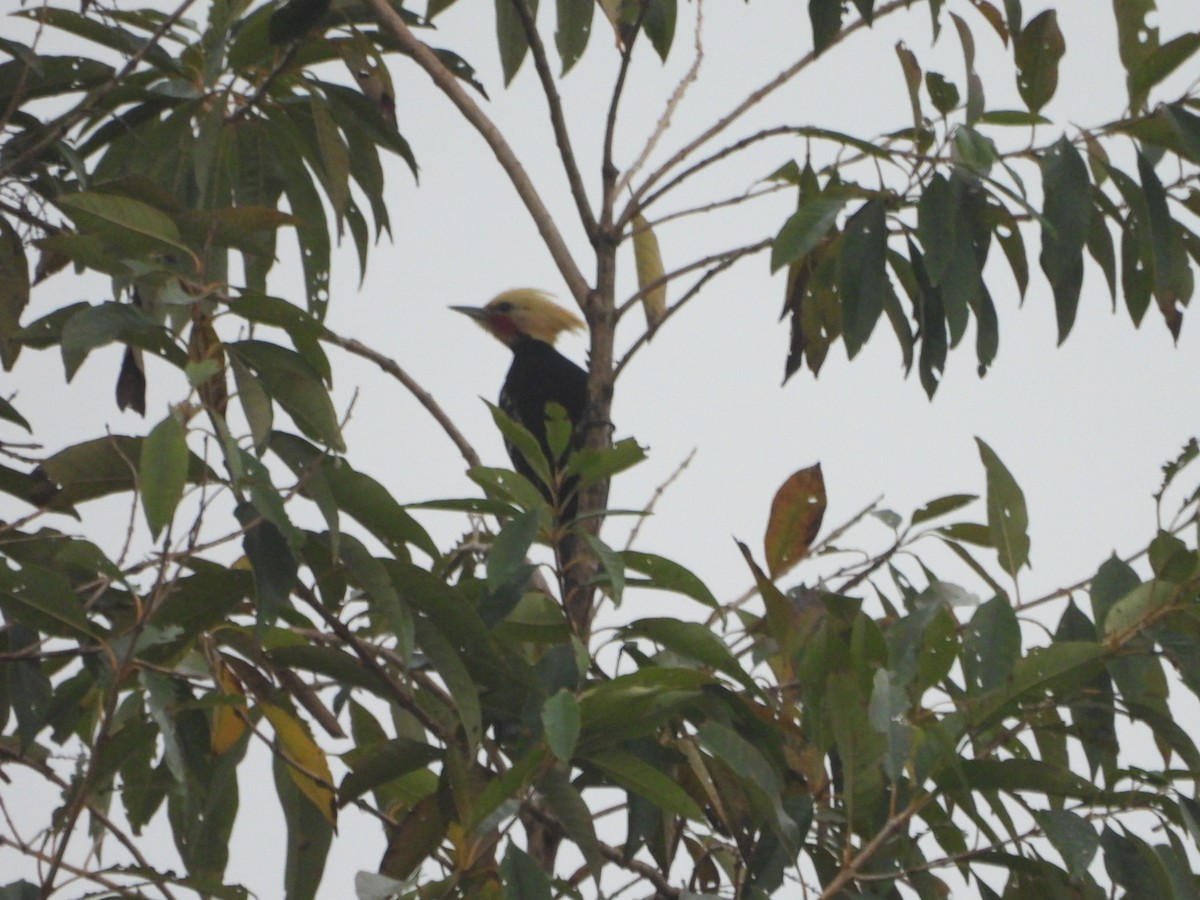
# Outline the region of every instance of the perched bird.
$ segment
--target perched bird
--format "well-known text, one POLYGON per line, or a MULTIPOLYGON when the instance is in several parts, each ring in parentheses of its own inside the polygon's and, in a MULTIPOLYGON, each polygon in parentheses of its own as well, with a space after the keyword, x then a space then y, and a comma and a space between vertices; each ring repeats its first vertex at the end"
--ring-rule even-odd
MULTIPOLYGON (((513 360, 500 393, 498 407, 534 435, 552 468, 556 462, 547 440, 546 405, 555 402, 563 408, 576 433, 586 405, 587 373, 556 350, 553 345, 560 332, 584 329, 584 323, 576 315, 552 302, 546 293, 531 289, 513 289, 500 294, 482 307, 455 306, 451 308, 468 316, 512 350, 513 360)), ((515 470, 541 487, 548 500, 561 506, 561 520, 573 519, 576 505, 573 484, 562 484, 561 497, 553 497, 515 446, 505 443, 515 470)))

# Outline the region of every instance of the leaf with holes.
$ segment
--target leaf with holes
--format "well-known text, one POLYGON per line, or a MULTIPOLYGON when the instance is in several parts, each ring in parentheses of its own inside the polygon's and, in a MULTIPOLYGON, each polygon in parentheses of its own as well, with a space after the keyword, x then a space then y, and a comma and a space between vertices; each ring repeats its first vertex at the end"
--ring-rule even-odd
POLYGON ((806 556, 819 530, 826 506, 826 494, 820 463, 813 466, 797 471, 780 487, 773 501, 764 543, 766 562, 772 579, 778 578, 806 556))

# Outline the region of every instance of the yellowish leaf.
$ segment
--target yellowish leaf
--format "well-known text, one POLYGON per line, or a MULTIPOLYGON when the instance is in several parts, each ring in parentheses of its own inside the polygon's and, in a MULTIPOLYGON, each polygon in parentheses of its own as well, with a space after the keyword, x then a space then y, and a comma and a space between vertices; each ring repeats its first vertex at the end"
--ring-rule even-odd
POLYGON ((337 810, 336 801, 332 785, 332 777, 325 754, 313 739, 306 725, 290 711, 278 705, 260 701, 258 705, 276 733, 279 748, 289 765, 288 770, 291 777, 303 794, 314 803, 332 827, 336 828, 337 810))
MULTIPOLYGON (((214 707, 210 739, 211 749, 214 755, 219 756, 231 749, 240 739, 248 727, 245 720, 246 706, 244 702, 228 705, 222 705, 214 707)), ((214 660, 214 678, 222 693, 230 697, 245 697, 245 691, 241 683, 225 665, 218 660, 214 660)))
POLYGON ((666 311, 666 284, 662 280, 665 274, 661 253, 656 235, 645 218, 639 214, 632 221, 633 244, 639 288, 642 292, 642 302, 649 330, 653 332, 664 318, 666 311))

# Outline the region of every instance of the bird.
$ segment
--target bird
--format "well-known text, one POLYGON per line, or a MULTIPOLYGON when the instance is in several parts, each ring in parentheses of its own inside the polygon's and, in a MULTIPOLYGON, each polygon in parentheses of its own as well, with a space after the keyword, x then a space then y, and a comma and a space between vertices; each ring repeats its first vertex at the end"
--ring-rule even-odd
MULTIPOLYGON (((570 447, 576 446, 587 397, 587 372, 556 349, 553 344, 561 333, 585 329, 584 322, 575 314, 553 302, 548 293, 530 288, 517 288, 500 293, 482 307, 452 306, 453 310, 468 316, 512 351, 513 359, 500 392, 498 406, 511 419, 523 426, 535 437, 553 472, 562 465, 549 446, 546 423, 548 403, 559 404, 571 424, 573 437, 570 447)), ((573 520, 577 504, 574 478, 555 486, 544 485, 516 446, 506 440, 506 448, 515 470, 537 485, 551 505, 559 507, 557 517, 561 523, 573 520)))

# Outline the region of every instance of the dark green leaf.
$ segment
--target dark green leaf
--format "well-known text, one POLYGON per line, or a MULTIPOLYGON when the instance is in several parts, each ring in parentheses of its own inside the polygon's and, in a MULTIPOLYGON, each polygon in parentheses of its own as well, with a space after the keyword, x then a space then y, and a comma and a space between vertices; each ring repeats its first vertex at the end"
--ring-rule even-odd
POLYGON ((1059 63, 1065 52, 1065 42, 1054 10, 1046 10, 1033 18, 1016 35, 1014 41, 1014 54, 1018 72, 1017 83, 1019 93, 1030 111, 1036 114, 1052 98, 1057 88, 1059 63))
POLYGON ((667 59, 674 38, 677 14, 677 0, 646 0, 645 12, 642 22, 642 27, 659 57, 664 63, 667 59))
POLYGON ((610 447, 597 450, 586 448, 581 449, 572 454, 564 470, 566 474, 578 476, 583 485, 610 478, 638 464, 646 458, 644 449, 634 438, 624 438, 616 442, 610 447))
POLYGON ((1186 33, 1154 49, 1139 62, 1129 73, 1128 84, 1131 109, 1141 109, 1145 104, 1151 89, 1169 76, 1200 49, 1200 33, 1186 33))
POLYGON ((621 557, 626 569, 640 573, 646 576, 648 580, 636 582, 638 587, 647 587, 670 591, 689 597, 706 606, 715 609, 720 605, 706 585, 693 573, 677 563, 657 555, 628 550, 622 553, 621 557))
POLYGON ((915 525, 950 513, 963 507, 978 499, 978 495, 968 494, 957 494, 943 497, 930 501, 912 514, 911 523, 915 525))
POLYGON ((537 5, 536 0, 495 0, 496 18, 496 31, 499 44, 502 71, 505 85, 509 85, 519 69, 529 49, 527 36, 517 4, 524 4, 531 21, 536 19, 537 5))
POLYGON ((562 62, 562 75, 566 74, 583 54, 589 40, 595 4, 594 0, 557 0, 557 25, 555 33, 555 43, 562 62))
POLYGON ((288 605, 298 569, 298 564, 283 534, 274 523, 262 517, 253 504, 246 502, 239 505, 235 511, 238 520, 246 530, 243 539, 243 549, 253 569, 256 600, 256 624, 259 629, 271 626, 279 615, 288 605))
POLYGON ((696 821, 703 821, 703 813, 691 796, 673 779, 666 775, 650 763, 631 753, 615 750, 602 753, 588 754, 587 761, 601 770, 619 786, 648 800, 666 812, 696 821))
POLYGON ((1146 224, 1148 228, 1151 251, 1153 288, 1155 299, 1174 338, 1178 339, 1182 321, 1182 313, 1179 307, 1190 295, 1190 272, 1187 278, 1187 289, 1183 291, 1177 279, 1176 254, 1182 254, 1182 248, 1175 239, 1174 223, 1169 212, 1166 193, 1152 166, 1143 154, 1138 153, 1138 168, 1146 203, 1146 224))
POLYGON ((771 266, 772 272, 800 260, 820 243, 832 229, 841 210, 848 200, 847 196, 836 197, 822 196, 803 203, 781 228, 772 248, 771 266))
POLYGON ((957 107, 960 101, 959 91, 954 84, 939 73, 931 71, 926 73, 925 84, 927 91, 934 106, 944 117, 957 107))
POLYGON ((67 379, 71 380, 92 350, 120 340, 153 352, 182 368, 187 364, 186 354, 173 342, 165 327, 134 304, 107 302, 95 306, 81 308, 67 319, 61 330, 61 350, 67 379))
POLYGON ((20 236, 5 217, 0 217, 0 365, 7 371, 11 370, 21 349, 21 344, 13 339, 20 329, 20 317, 29 300, 30 292, 30 278, 28 264, 20 236))
POLYGON ((980 606, 973 615, 964 632, 962 654, 962 665, 969 690, 989 691, 1003 686, 1011 674, 1014 665, 1021 653, 1021 640, 1020 627, 1010 603, 1004 596, 997 596, 980 606))
POLYGON ((853 359, 868 339, 883 309, 883 299, 890 286, 886 268, 886 255, 888 234, 885 202, 881 197, 869 201, 847 221, 839 264, 839 288, 842 300, 843 338, 849 358, 853 359))
POLYGON ((741 666, 718 635, 702 624, 669 618, 645 618, 634 622, 622 629, 622 633, 629 637, 645 637, 678 654, 730 676, 752 692, 757 692, 757 688, 749 674, 741 666))
POLYGON ((298 353, 281 346, 257 340, 244 340, 224 345, 227 353, 248 367, 257 377, 261 385, 272 398, 279 403, 306 435, 338 451, 345 450, 336 413, 329 395, 318 374, 298 353))
POLYGON ((361 796, 368 791, 408 773, 425 767, 440 757, 439 751, 430 745, 403 737, 399 737, 378 745, 351 751, 346 760, 351 770, 343 779, 338 790, 339 803, 345 804, 361 796))
POLYGON ((333 828, 321 811, 297 786, 290 766, 278 752, 271 757, 275 786, 282 808, 287 831, 287 849, 284 879, 286 900, 313 900, 317 895, 333 836, 333 828))
POLYGON ((840 31, 843 12, 843 3, 839 0, 809 0, 808 11, 813 33, 814 51, 818 55, 830 46, 840 31))
POLYGON ((504 885, 504 900, 550 900, 552 895, 550 882, 546 875, 534 860, 510 840, 500 867, 500 871, 504 885))
POLYGON ((1105 869, 1113 883, 1124 888, 1126 897, 1167 897, 1172 896, 1160 865, 1154 865, 1157 860, 1147 859, 1148 854, 1139 851, 1145 844, 1131 835, 1122 836, 1106 825, 1100 837, 1105 869))
POLYGON ((1087 167, 1078 151, 1064 136, 1042 156, 1041 163, 1044 201, 1040 263, 1053 289, 1058 323, 1059 344, 1067 337, 1074 322, 1083 278, 1083 249, 1089 232, 1092 207, 1091 187, 1087 167))

